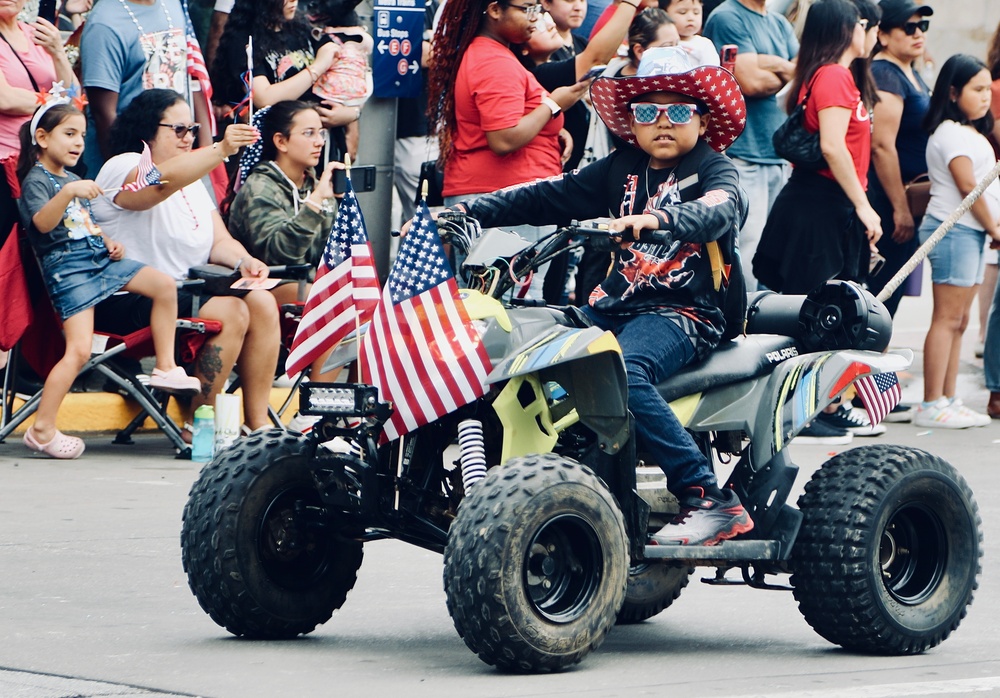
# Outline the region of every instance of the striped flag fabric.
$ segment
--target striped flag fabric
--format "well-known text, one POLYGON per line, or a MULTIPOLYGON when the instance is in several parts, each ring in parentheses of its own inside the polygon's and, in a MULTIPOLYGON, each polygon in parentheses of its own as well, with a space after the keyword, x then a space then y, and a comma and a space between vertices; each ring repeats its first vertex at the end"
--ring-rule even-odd
POLYGON ((393 414, 385 425, 383 439, 391 441, 486 394, 485 382, 491 366, 487 351, 467 314, 454 277, 426 203, 421 201, 408 233, 401 243, 378 306, 362 345, 361 378, 378 387, 381 400, 393 403, 393 414))
POLYGON ((856 389, 863 402, 872 425, 877 425, 899 402, 901 398, 901 390, 896 372, 887 372, 863 377, 856 382, 856 389))
POLYGON ((122 191, 136 192, 148 186, 161 184, 161 174, 152 161, 151 152, 148 144, 144 141, 141 155, 137 165, 136 180, 122 187, 122 191))
POLYGON ((189 77, 197 81, 209 108, 208 111, 212 136, 215 131, 215 122, 214 113, 211 108, 213 91, 209 76, 208 69, 199 43, 196 36, 189 10, 187 0, 183 0, 183 6, 185 25, 186 51, 187 55, 186 60, 187 73, 189 77))
POLYGON ((334 346, 358 326, 369 321, 380 299, 380 287, 363 215, 349 178, 346 189, 332 227, 285 364, 288 376, 297 375, 325 352, 334 346))

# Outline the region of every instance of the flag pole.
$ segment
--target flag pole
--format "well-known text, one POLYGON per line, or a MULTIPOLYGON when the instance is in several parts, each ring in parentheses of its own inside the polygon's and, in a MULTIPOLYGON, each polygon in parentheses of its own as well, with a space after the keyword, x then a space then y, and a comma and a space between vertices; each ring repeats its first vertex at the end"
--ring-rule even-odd
MULTIPOLYGON (((360 317, 358 313, 355 313, 355 326, 356 346, 357 382, 363 384, 362 367, 360 358, 362 345, 362 339, 360 329, 360 317)), ((344 163, 348 180, 350 179, 351 161, 350 153, 345 153, 344 158, 344 163)))
POLYGON ((252 85, 253 79, 253 42, 252 35, 249 35, 246 47, 247 58, 248 88, 248 123, 252 125, 253 113, 253 89, 252 85))

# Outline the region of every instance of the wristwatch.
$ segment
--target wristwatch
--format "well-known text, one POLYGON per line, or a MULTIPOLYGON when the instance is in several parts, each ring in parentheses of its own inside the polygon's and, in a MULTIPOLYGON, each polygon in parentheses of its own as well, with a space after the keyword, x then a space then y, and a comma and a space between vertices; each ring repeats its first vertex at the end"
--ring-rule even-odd
POLYGON ((550 118, 555 118, 561 111, 562 109, 558 103, 549 96, 546 96, 541 99, 543 105, 544 105, 550 109, 552 113, 550 118))

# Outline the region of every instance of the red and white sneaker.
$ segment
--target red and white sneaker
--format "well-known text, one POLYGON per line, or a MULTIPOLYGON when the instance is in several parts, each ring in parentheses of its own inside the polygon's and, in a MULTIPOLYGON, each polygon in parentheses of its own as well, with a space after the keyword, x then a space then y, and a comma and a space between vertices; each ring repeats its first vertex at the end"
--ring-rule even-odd
POLYGON ((689 487, 680 498, 681 510, 673 521, 662 528, 651 537, 653 543, 660 545, 687 545, 710 546, 752 530, 755 525, 740 501, 738 496, 732 489, 722 489, 724 499, 719 499, 706 494, 702 487, 689 487))

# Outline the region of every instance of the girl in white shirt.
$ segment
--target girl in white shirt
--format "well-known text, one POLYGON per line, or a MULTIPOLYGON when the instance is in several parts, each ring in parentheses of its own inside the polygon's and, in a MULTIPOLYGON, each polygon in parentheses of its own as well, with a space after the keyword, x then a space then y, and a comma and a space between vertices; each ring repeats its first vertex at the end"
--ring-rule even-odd
MULTIPOLYGON (((933 288, 933 315, 924 346, 924 401, 918 408, 913 422, 919 427, 962 428, 988 425, 991 418, 966 408, 955 396, 962 334, 968 323, 971 304, 983 279, 984 265, 984 243, 988 237, 994 247, 1000 247, 1000 183, 995 181, 930 253, 933 288)), ((993 128, 994 120, 990 112, 991 96, 991 76, 985 65, 975 57, 959 54, 947 60, 937 79, 924 125, 930 136, 927 147, 928 174, 931 181, 931 199, 919 233, 921 243, 925 242, 995 165, 996 157, 986 136, 993 128)))

